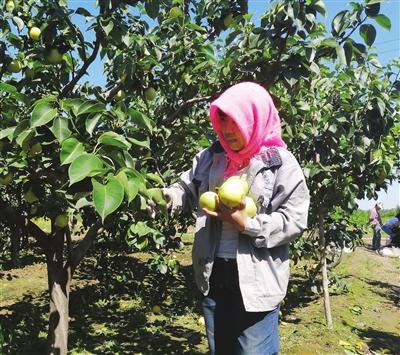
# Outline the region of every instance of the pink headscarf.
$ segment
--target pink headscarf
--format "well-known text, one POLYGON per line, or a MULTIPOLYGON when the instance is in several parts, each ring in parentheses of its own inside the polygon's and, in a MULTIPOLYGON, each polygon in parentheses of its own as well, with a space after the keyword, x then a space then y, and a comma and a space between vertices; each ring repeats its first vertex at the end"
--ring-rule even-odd
POLYGON ((248 165, 252 157, 257 154, 267 150, 266 147, 281 147, 286 148, 286 144, 281 137, 281 129, 280 118, 270 95, 263 87, 255 83, 249 82, 243 82, 233 86, 228 89, 210 104, 210 118, 214 129, 217 134, 221 144, 229 158, 228 166, 225 172, 225 176, 231 176, 240 169, 248 165), (221 122, 219 117, 218 110, 222 111, 227 115, 231 117, 241 131, 245 141, 245 147, 239 151, 234 151, 230 149, 221 132, 221 122))

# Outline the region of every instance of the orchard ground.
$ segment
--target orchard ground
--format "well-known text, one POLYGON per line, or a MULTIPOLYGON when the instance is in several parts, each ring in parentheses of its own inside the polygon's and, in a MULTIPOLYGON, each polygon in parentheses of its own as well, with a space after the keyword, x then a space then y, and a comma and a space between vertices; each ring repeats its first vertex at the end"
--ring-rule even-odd
MULTIPOLYGON (((204 326, 199 323, 200 311, 196 300, 197 296, 193 282, 190 254, 192 235, 185 234, 183 249, 175 253, 182 266, 182 274, 176 279, 150 272, 144 264, 150 256, 145 253, 136 253, 127 255, 109 252, 111 246, 99 244, 81 265, 73 282, 70 304, 70 328, 69 349, 72 354, 207 354, 207 347, 204 326), (155 305, 161 306, 161 314, 155 314, 151 311, 155 305)), ((369 250, 370 240, 366 235, 365 246, 358 247, 354 253, 346 254, 342 263, 334 270, 345 292, 338 292, 331 297, 334 321, 334 330, 330 331, 324 325, 323 303, 322 298, 311 293, 303 270, 304 262, 292 268, 292 275, 288 295, 282 308, 282 316, 280 329, 282 354, 400 354, 400 319, 399 315, 400 285, 399 274, 400 258, 384 258, 369 250)), ((48 311, 46 269, 41 256, 33 253, 22 257, 23 268, 1 271, 1 318, 4 352, 10 354, 44 354, 48 311)))

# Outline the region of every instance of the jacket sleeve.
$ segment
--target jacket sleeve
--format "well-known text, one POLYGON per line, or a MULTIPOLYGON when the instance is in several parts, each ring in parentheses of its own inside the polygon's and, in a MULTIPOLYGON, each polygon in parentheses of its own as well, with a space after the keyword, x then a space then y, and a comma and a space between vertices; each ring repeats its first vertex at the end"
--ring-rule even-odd
POLYGON ((172 212, 181 209, 185 212, 189 212, 197 207, 198 195, 199 187, 204 179, 208 180, 209 170, 212 160, 212 154, 208 148, 198 153, 194 158, 192 164, 192 168, 182 173, 180 177, 179 181, 163 189, 163 193, 170 199, 170 207, 172 212))
POLYGON ((276 179, 274 189, 274 194, 270 202, 272 212, 259 214, 252 218, 248 218, 245 229, 242 233, 251 237, 252 244, 256 247, 261 247, 272 248, 289 243, 302 234, 307 225, 308 212, 310 200, 309 193, 302 170, 294 157, 290 154, 291 158, 285 161, 277 171, 276 179))

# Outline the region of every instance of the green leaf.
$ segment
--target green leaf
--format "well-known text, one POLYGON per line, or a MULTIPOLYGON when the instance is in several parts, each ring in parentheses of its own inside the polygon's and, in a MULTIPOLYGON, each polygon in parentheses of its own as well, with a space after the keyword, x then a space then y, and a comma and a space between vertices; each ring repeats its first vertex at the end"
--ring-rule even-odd
POLYGON ((114 146, 120 148, 126 148, 130 149, 131 145, 123 136, 118 134, 114 132, 105 132, 99 137, 98 142, 102 144, 107 145, 114 146))
POLYGON ((166 274, 168 270, 167 266, 164 264, 161 263, 157 265, 157 267, 158 271, 162 274, 166 274))
POLYGON ((134 169, 135 167, 135 162, 133 158, 130 154, 129 152, 124 150, 123 152, 125 164, 128 168, 130 168, 134 169))
POLYGON ((147 139, 142 141, 139 140, 131 137, 127 137, 127 140, 136 145, 150 149, 150 144, 148 136, 147 139))
POLYGON ((146 236, 140 237, 132 236, 129 230, 128 229, 128 234, 126 240, 127 244, 130 246, 135 246, 138 250, 142 250, 148 246, 149 242, 148 238, 146 236))
POLYGON ((92 206, 93 204, 93 202, 88 200, 86 197, 83 197, 79 199, 75 205, 75 209, 80 209, 87 206, 92 206))
POLYGON ((360 35, 368 46, 370 46, 374 43, 376 36, 376 30, 374 26, 369 24, 364 24, 360 26, 360 31, 359 29, 360 35))
POLYGON ((13 139, 17 138, 19 135, 25 131, 29 131, 28 130, 30 127, 30 121, 27 119, 20 121, 13 132, 13 139))
POLYGON ((335 38, 329 37, 331 38, 327 38, 322 41, 321 42, 321 46, 324 46, 332 48, 336 48, 337 44, 337 40, 336 42, 335 38))
POLYGON ((32 128, 41 126, 46 124, 52 120, 57 116, 57 109, 52 106, 50 102, 44 101, 40 101, 42 102, 37 103, 34 108, 32 112, 31 119, 31 126, 32 128))
POLYGON ((25 26, 24 22, 20 17, 14 16, 13 16, 12 20, 13 22, 17 27, 20 33, 22 31, 25 26))
POLYGON ((84 114, 101 112, 105 111, 105 107, 104 104, 98 102, 92 101, 85 101, 78 107, 75 113, 78 117, 79 116, 84 114))
POLYGON ((361 55, 367 52, 367 47, 365 45, 361 43, 357 43, 353 42, 353 50, 356 55, 361 55))
POLYGON ((65 139, 69 137, 72 133, 68 127, 68 120, 64 117, 56 117, 53 122, 53 126, 50 129, 59 142, 62 143, 65 139))
POLYGON ((318 65, 314 62, 313 61, 310 65, 310 70, 316 74, 319 75, 320 73, 320 69, 318 65))
POLYGON ((18 100, 25 103, 29 102, 28 96, 25 95, 19 92, 18 92, 17 88, 12 85, 9 84, 4 82, 1 82, 0 85, 0 91, 3 91, 8 93, 12 96, 16 98, 18 100))
POLYGON ((87 18, 89 18, 93 17, 90 12, 86 9, 81 7, 78 7, 75 11, 75 13, 83 16, 87 18))
POLYGON ((300 101, 296 103, 296 106, 300 109, 298 110, 306 111, 310 111, 310 105, 307 103, 303 101, 300 101))
POLYGON ((311 5, 316 11, 324 16, 326 16, 326 7, 323 1, 322 0, 318 0, 313 4, 311 5))
POLYGON ((35 134, 35 130, 29 129, 31 130, 22 131, 24 132, 20 133, 16 139, 16 143, 20 146, 21 146, 21 148, 24 143, 29 141, 35 134))
POLYGON ((146 176, 146 178, 155 182, 163 186, 164 186, 164 183, 162 179, 159 175, 152 173, 147 173, 146 176))
POLYGON ((102 116, 102 114, 101 113, 97 113, 95 114, 90 116, 90 118, 87 118, 85 121, 85 127, 90 136, 92 136, 93 132, 102 116))
POLYGON ((344 48, 338 44, 337 43, 336 49, 337 57, 339 61, 340 64, 345 65, 346 63, 346 58, 344 48))
POLYGON ((127 197, 128 187, 128 179, 126 173, 125 174, 124 170, 122 170, 115 176, 122 185, 124 188, 125 194, 127 197))
POLYGON ((348 11, 346 10, 342 11, 340 11, 334 18, 332 22, 332 26, 333 34, 336 35, 340 35, 348 26, 349 25, 348 20, 348 11))
POLYGON ((205 58, 210 60, 212 61, 216 61, 215 58, 214 50, 212 46, 210 45, 206 45, 202 47, 199 52, 205 55, 205 58))
POLYGON ((111 20, 107 21, 108 20, 104 21, 105 20, 101 21, 100 22, 101 26, 104 31, 106 35, 107 36, 108 36, 114 27, 114 23, 111 20))
POLYGON ((149 188, 151 189, 147 189, 146 194, 161 210, 166 216, 168 212, 167 207, 167 202, 161 189, 159 188, 149 188))
POLYGON ((353 314, 358 315, 360 315, 362 312, 362 307, 358 305, 354 305, 354 306, 350 308, 350 310, 353 314))
POLYGON ((79 108, 84 102, 83 100, 79 99, 65 99, 61 101, 60 100, 60 105, 63 110, 73 109, 72 110, 75 115, 76 115, 79 108))
POLYGON ((374 3, 370 2, 366 5, 365 10, 366 15, 370 17, 374 17, 379 14, 380 8, 380 1, 375 1, 374 3))
POLYGON ((380 62, 379 62, 377 58, 373 58, 369 60, 369 63, 378 68, 382 68, 382 66, 380 62))
POLYGON ((373 100, 373 104, 374 106, 378 111, 381 117, 384 117, 386 106, 385 102, 381 99, 378 97, 377 97, 373 100))
POLYGON ((60 155, 60 160, 62 164, 60 165, 70 164, 77 157, 84 153, 85 153, 85 149, 82 143, 77 140, 77 139, 72 137, 65 140, 62 143, 60 155))
POLYGON ((9 138, 11 141, 14 132, 16 128, 15 126, 13 127, 9 127, 4 129, 0 129, 0 140, 5 138, 9 138))
POLYGON ((312 62, 314 59, 315 58, 316 50, 314 47, 306 47, 305 50, 305 56, 308 62, 312 62))
POLYGON ((145 1, 145 8, 146 12, 150 18, 154 19, 158 16, 159 12, 159 1, 157 0, 147 0, 149 1, 145 1))
POLYGON ((202 32, 206 32, 207 30, 203 27, 200 26, 195 23, 192 23, 192 22, 188 24, 187 27, 196 31, 202 32))
POLYGON ((93 191, 93 199, 95 208, 101 217, 103 221, 109 215, 119 208, 123 200, 124 194, 124 189, 122 185, 116 177, 112 176, 105 185, 98 182, 94 179, 92 179, 93 191))
POLYGON ((140 179, 135 175, 127 169, 123 169, 125 170, 120 171, 116 177, 121 183, 124 187, 125 194, 128 202, 129 203, 137 196, 139 189, 140 179))
POLYGON ((68 173, 70 181, 70 186, 75 183, 81 181, 87 177, 91 177, 96 175, 104 171, 104 165, 102 160, 95 155, 91 154, 84 153, 75 158, 72 162, 69 168, 68 173))
POLYGON ((128 108, 128 114, 132 120, 134 122, 140 127, 147 129, 151 134, 153 127, 154 123, 149 117, 138 111, 132 108, 128 108))
POLYGON ((144 222, 140 221, 140 222, 131 225, 129 229, 129 233, 132 234, 136 235, 140 237, 150 234, 161 234, 160 232, 148 226, 147 226, 146 222, 144 222))
POLYGON ((389 31, 391 30, 391 20, 386 16, 382 14, 375 16, 374 19, 380 26, 389 31))
POLYGON ((353 52, 353 46, 351 41, 346 41, 343 46, 345 54, 346 62, 348 66, 350 66, 352 58, 353 52))
POLYGON ((8 93, 13 94, 17 92, 18 92, 17 88, 14 86, 4 82, 1 82, 0 85, 0 90, 8 93))

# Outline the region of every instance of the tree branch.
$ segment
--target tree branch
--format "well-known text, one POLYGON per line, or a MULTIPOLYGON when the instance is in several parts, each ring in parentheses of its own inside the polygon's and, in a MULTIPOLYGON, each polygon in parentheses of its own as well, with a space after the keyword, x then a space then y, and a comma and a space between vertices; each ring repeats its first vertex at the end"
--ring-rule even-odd
POLYGON ((86 72, 87 69, 97 56, 98 52, 100 48, 101 40, 102 35, 100 34, 100 30, 97 30, 97 36, 94 45, 93 51, 91 55, 85 60, 83 65, 75 77, 73 77, 71 81, 65 85, 60 94, 59 93, 59 98, 64 98, 71 91, 72 91, 77 83, 86 72))
POLYGON ((67 247, 67 260, 70 260, 72 256, 72 245, 71 234, 70 227, 68 227, 65 231, 65 235, 67 247))
POLYGON ((103 94, 103 96, 106 101, 106 102, 110 102, 112 99, 120 89, 121 89, 122 85, 121 83, 118 83, 115 87, 108 91, 103 94))
POLYGON ((67 22, 70 27, 78 39, 79 42, 85 57, 85 60, 87 56, 86 54, 86 50, 84 42, 84 39, 81 32, 79 31, 71 21, 70 17, 68 16, 67 15, 66 20, 67 22))
POLYGON ((71 275, 73 274, 76 268, 80 262, 84 257, 86 255, 87 251, 90 247, 97 236, 104 232, 105 228, 99 220, 93 225, 92 225, 86 234, 84 238, 76 248, 72 252, 71 258, 66 262, 65 269, 71 268, 71 275))
POLYGON ((30 234, 28 235, 30 235, 36 239, 45 251, 49 248, 47 244, 49 240, 49 236, 39 227, 34 223, 27 219, 26 220, 25 219, 26 223, 24 230, 30 234))
POLYGON ((363 20, 359 21, 357 25, 353 27, 353 29, 346 35, 348 36, 343 37, 341 41, 339 43, 340 45, 344 43, 354 32, 356 29, 360 27, 360 25, 362 25, 366 20, 368 16, 366 16, 363 20))
POLYGON ((215 97, 219 96, 221 94, 219 93, 216 94, 207 96, 199 97, 192 98, 185 101, 181 106, 177 108, 175 112, 174 112, 168 117, 162 122, 164 123, 170 123, 186 108, 191 106, 196 103, 205 101, 209 101, 215 97))

